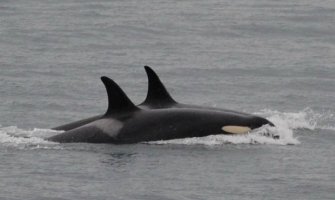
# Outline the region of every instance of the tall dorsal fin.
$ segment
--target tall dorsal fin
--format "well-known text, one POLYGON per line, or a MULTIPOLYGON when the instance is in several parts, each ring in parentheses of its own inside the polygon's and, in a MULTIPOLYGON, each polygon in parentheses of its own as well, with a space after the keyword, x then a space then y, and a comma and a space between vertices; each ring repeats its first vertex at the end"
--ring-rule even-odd
POLYGON ((177 103, 171 96, 161 81, 156 73, 148 66, 144 66, 145 69, 148 77, 148 91, 147 96, 145 100, 142 104, 146 104, 150 105, 157 104, 163 105, 161 104, 172 104, 177 103))
POLYGON ((105 114, 106 115, 108 115, 116 113, 134 111, 138 110, 139 108, 133 104, 133 103, 127 96, 121 88, 111 79, 107 77, 103 76, 101 79, 105 86, 107 92, 108 98, 108 108, 105 114))

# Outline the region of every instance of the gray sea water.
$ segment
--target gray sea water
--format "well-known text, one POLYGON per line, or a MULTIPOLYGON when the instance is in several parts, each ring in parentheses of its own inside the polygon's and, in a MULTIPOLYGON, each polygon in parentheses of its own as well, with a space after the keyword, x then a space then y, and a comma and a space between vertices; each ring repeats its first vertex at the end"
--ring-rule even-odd
POLYGON ((228 199, 335 199, 335 33, 335 2, 331 0, 265 0, 151 1, 23 0, 0 0, 0 199, 54 200, 113 199, 228 199), (282 139, 276 140, 263 136, 260 130, 245 136, 213 136, 130 145, 90 144, 61 144, 49 142, 43 139, 56 133, 49 128, 105 112, 107 104, 107 97, 99 76, 108 76, 117 81, 135 103, 139 103, 146 97, 147 81, 143 65, 148 65, 155 69, 175 99, 179 102, 224 108, 258 114, 274 122, 276 127, 273 131, 280 135, 282 139))

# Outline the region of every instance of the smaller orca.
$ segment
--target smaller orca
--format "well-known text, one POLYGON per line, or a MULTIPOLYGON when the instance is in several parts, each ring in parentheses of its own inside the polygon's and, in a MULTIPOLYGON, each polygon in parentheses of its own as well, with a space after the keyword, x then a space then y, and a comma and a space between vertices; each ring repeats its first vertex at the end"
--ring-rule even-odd
POLYGON ((48 140, 62 143, 71 142, 103 143, 126 144, 150 141, 165 140, 192 137, 199 137, 216 134, 245 134, 254 129, 272 123, 265 119, 257 116, 249 115, 245 115, 241 113, 236 113, 194 108, 183 108, 153 109, 146 110, 134 105, 120 87, 112 80, 106 77, 100 78, 105 85, 108 96, 108 108, 105 114, 101 117, 87 124, 51 137, 48 140))
POLYGON ((156 74, 154 70, 148 66, 144 66, 145 70, 147 74, 148 80, 148 89, 147 96, 143 103, 142 103, 138 106, 147 107, 151 109, 168 108, 193 108, 210 110, 214 110, 234 113, 238 113, 246 115, 248 115, 247 113, 236 111, 225 109, 213 107, 200 106, 196 105, 179 103, 171 97, 171 96, 157 74, 156 74))
MULTIPOLYGON (((137 106, 143 109, 151 109, 174 108, 195 108, 200 109, 215 110, 234 113, 238 113, 248 115, 247 113, 224 109, 212 107, 208 107, 186 104, 179 103, 173 99, 160 79, 153 69, 148 66, 144 66, 148 79, 148 90, 146 98, 142 103, 137 106)), ((54 130, 62 130, 67 131, 84 125, 94 121, 104 116, 101 114, 85 119, 84 119, 66 124, 52 128, 54 130)), ((275 126, 271 123, 270 124, 271 126, 275 126)))

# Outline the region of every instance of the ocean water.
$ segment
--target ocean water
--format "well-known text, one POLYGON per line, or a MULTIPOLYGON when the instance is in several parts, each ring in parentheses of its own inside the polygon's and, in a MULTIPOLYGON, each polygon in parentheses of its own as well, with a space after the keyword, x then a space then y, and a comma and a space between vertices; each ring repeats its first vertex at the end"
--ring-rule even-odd
POLYGON ((89 199, 221 199, 335 199, 335 34, 335 2, 330 0, 315 1, 309 0, 291 1, 287 0, 187 1, 85 1, 70 0, 46 1, 0 0, 0 199, 62 200, 89 199), (141 103, 146 96, 147 81, 143 65, 148 65, 155 69, 175 99, 183 103, 225 108, 257 114, 267 118, 275 124, 275 128, 264 127, 245 136, 213 136, 144 143, 133 145, 87 144, 62 144, 46 141, 45 138, 58 133, 49 128, 105 112, 107 105, 107 96, 99 76, 109 76, 121 86, 135 103, 141 103), (278 134, 282 137, 278 141, 264 136, 264 132, 278 134))

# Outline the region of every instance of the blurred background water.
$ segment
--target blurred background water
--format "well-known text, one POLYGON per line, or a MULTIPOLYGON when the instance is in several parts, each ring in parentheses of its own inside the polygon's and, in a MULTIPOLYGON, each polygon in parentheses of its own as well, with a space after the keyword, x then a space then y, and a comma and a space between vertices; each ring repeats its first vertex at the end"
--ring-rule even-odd
POLYGON ((0 199, 198 199, 335 199, 335 160, 334 156, 335 126, 335 66, 335 2, 329 0, 317 1, 308 0, 290 1, 286 0, 190 1, 82 1, 0 0, 0 199), (45 137, 55 134, 49 128, 104 112, 107 105, 107 97, 99 76, 108 76, 117 81, 136 104, 142 102, 146 95, 147 81, 143 65, 149 65, 155 69, 175 99, 179 102, 226 108, 258 114, 269 119, 275 123, 281 139, 276 141, 256 133, 239 137, 214 136, 132 145, 57 144, 45 141, 45 137))

